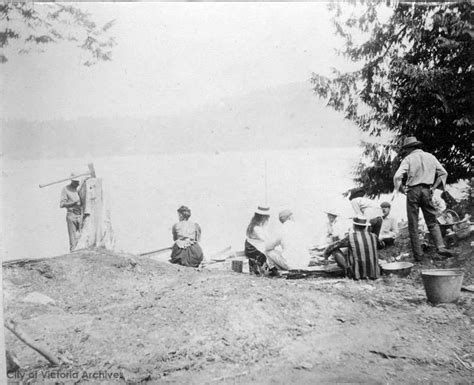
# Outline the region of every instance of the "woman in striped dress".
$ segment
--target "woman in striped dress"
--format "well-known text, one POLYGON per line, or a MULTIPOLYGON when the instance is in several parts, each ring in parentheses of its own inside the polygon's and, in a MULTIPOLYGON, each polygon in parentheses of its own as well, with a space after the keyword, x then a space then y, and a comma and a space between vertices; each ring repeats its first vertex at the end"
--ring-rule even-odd
POLYGON ((380 277, 380 269, 378 263, 377 236, 366 229, 370 224, 366 218, 356 217, 353 221, 354 232, 346 236, 345 238, 330 245, 324 251, 323 255, 326 259, 332 254, 339 266, 343 268, 347 276, 356 280, 363 279, 376 279, 380 277), (347 254, 342 253, 340 249, 344 247, 348 248, 347 254))

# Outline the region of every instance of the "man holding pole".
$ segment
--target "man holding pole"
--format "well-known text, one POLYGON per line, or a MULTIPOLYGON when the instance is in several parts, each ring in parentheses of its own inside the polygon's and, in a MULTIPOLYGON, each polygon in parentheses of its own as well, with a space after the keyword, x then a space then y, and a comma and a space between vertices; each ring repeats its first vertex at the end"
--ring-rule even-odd
POLYGON ((432 202, 433 191, 441 184, 444 191, 447 177, 447 172, 437 159, 432 154, 422 151, 420 147, 422 143, 418 141, 415 137, 406 137, 400 149, 400 154, 403 159, 400 166, 394 176, 393 180, 394 184, 394 188, 392 200, 395 198, 402 187, 402 192, 407 194, 407 210, 408 226, 414 260, 419 261, 423 260, 423 253, 418 235, 418 223, 419 209, 421 208, 427 226, 435 244, 438 254, 445 256, 453 256, 452 252, 446 249, 436 217, 436 210, 432 202), (406 187, 402 185, 402 178, 407 175, 406 187))
POLYGON ((82 210, 82 205, 78 191, 78 187, 81 182, 77 176, 71 175, 71 183, 62 189, 60 203, 60 207, 67 209, 66 219, 69 238, 70 251, 73 251, 79 240, 81 232, 83 219, 82 210))

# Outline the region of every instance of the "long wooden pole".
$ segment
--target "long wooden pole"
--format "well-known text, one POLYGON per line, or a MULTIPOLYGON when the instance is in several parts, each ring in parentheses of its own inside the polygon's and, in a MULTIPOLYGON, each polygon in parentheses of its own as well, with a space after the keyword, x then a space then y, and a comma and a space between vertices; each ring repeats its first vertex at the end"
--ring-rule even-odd
POLYGON ((80 174, 57 180, 56 181, 44 184, 39 184, 39 187, 42 188, 52 185, 67 181, 72 179, 81 177, 85 176, 89 176, 92 174, 88 173, 84 173, 80 174))
POLYGON ((174 247, 172 246, 168 247, 167 247, 151 251, 139 254, 139 256, 144 256, 149 255, 160 252, 170 250, 174 247))
POLYGON ((267 160, 265 160, 265 206, 268 206, 268 191, 267 174, 267 160))
POLYGON ((40 189, 41 188, 55 184, 67 181, 72 179, 81 177, 86 176, 91 176, 92 178, 96 178, 95 168, 94 167, 93 163, 88 163, 89 172, 76 175, 65 178, 44 184, 39 184, 40 189))
POLYGON ((56 357, 55 357, 48 351, 44 348, 38 345, 34 342, 32 338, 22 331, 21 331, 13 320, 5 320, 4 324, 7 329, 11 331, 14 335, 24 343, 31 348, 36 351, 48 360, 52 365, 58 366, 59 362, 56 357))

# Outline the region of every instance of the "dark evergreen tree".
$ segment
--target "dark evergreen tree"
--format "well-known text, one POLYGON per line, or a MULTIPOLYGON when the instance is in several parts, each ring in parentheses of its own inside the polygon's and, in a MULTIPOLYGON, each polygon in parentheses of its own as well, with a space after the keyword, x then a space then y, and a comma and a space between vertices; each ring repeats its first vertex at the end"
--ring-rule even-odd
POLYGON ((393 11, 387 22, 380 22, 381 1, 369 1, 364 3, 364 11, 361 16, 343 17, 340 3, 331 6, 335 13, 334 22, 337 34, 343 37, 345 44, 340 54, 361 65, 359 70, 346 73, 334 72, 334 77, 330 79, 315 74, 312 79, 316 94, 327 100, 327 105, 344 113, 346 118, 356 123, 361 130, 373 136, 379 136, 384 132, 392 133, 392 139, 382 145, 365 143, 365 154, 370 163, 360 163, 355 172, 355 183, 373 196, 393 190, 392 177, 400 161, 393 151, 405 136, 415 136, 424 143, 425 149, 435 155, 446 168, 449 174, 448 183, 470 178, 473 111, 473 14, 472 2, 414 4, 410 3, 396 3, 392 5, 393 11), (369 33, 370 37, 361 44, 354 43, 353 35, 355 30, 369 33))

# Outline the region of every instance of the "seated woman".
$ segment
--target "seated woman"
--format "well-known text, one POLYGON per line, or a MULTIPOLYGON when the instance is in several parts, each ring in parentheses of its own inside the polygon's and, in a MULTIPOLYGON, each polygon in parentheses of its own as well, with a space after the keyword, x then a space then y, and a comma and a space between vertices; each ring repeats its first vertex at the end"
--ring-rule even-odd
POLYGON ((269 237, 268 228, 268 224, 270 216, 268 207, 261 207, 259 206, 255 212, 247 228, 245 246, 245 255, 249 261, 249 274, 263 275, 267 266, 266 247, 269 237))
POLYGON ((328 246, 323 253, 325 260, 332 254, 340 267, 344 269, 345 274, 350 278, 355 280, 364 279, 377 279, 380 275, 380 269, 378 263, 377 236, 375 234, 368 232, 369 222, 366 218, 356 216, 353 220, 353 233, 349 234, 343 239, 328 246), (348 253, 344 254, 340 249, 342 247, 348 247, 348 253))
POLYGON ((172 229, 173 239, 175 242, 172 249, 171 258, 171 263, 179 264, 184 266, 193 267, 198 267, 203 259, 203 252, 198 242, 200 241, 201 235, 201 227, 196 223, 188 221, 191 215, 191 211, 187 206, 182 206, 177 210, 178 212, 179 222, 174 225, 172 229))

